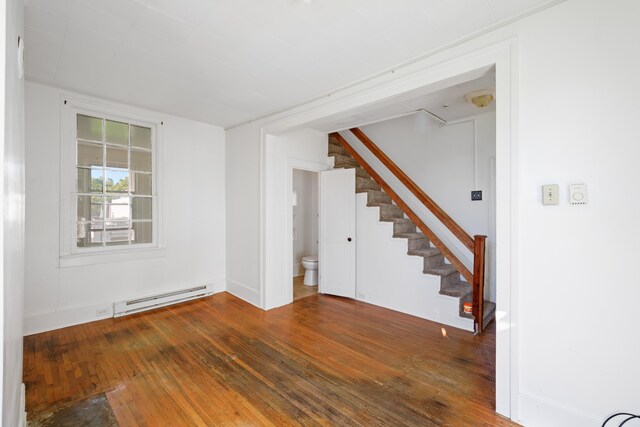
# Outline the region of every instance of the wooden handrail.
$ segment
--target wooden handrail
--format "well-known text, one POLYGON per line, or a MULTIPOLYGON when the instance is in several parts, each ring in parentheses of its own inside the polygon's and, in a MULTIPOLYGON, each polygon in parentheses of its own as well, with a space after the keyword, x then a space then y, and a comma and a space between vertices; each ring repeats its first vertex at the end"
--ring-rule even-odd
POLYGON ((390 197, 414 223, 442 254, 470 284, 473 282, 473 275, 466 267, 426 225, 384 180, 379 175, 339 133, 332 134, 349 153, 390 197))
POLYGON ((376 158, 382 162, 385 167, 409 189, 423 205, 432 212, 470 251, 474 252, 474 239, 466 232, 412 180, 372 141, 358 128, 349 129, 362 143, 367 148, 373 153, 376 158))

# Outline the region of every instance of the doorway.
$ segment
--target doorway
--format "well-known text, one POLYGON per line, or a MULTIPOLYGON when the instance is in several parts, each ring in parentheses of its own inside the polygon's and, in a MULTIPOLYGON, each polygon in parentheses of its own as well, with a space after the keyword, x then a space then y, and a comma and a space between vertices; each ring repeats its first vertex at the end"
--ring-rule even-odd
POLYGON ((291 217, 292 231, 292 267, 291 278, 293 289, 293 301, 306 297, 317 294, 318 284, 318 173, 311 171, 293 168, 292 173, 291 217))
POLYGON ((496 81, 496 99, 500 100, 496 106, 496 171, 495 208, 496 226, 495 278, 497 295, 495 383, 496 393, 496 411, 507 417, 511 416, 511 406, 517 404, 517 384, 519 376, 517 350, 518 335, 517 320, 517 300, 519 279, 512 262, 518 256, 518 236, 511 231, 519 229, 516 213, 519 192, 516 185, 519 169, 517 159, 517 105, 517 64, 513 39, 485 46, 460 46, 406 65, 402 74, 394 70, 341 93, 313 101, 303 109, 296 109, 264 123, 260 129, 266 149, 262 152, 263 182, 261 221, 264 238, 261 248, 261 292, 262 307, 268 309, 285 304, 278 291, 278 269, 273 269, 271 259, 280 259, 277 242, 280 235, 270 232, 276 206, 269 182, 279 165, 271 160, 269 144, 277 135, 301 129, 317 129, 320 124, 334 121, 361 109, 368 109, 372 104, 389 101, 401 101, 404 96, 431 93, 443 87, 454 85, 483 75, 489 69, 495 67, 496 81))

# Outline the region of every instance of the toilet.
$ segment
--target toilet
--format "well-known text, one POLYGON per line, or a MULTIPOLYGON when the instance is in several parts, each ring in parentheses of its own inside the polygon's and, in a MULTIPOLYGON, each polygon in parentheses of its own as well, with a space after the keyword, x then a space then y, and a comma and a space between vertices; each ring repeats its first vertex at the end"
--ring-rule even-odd
POLYGON ((318 283, 318 256, 306 256, 302 258, 302 264, 306 271, 304 277, 303 284, 309 286, 316 286, 318 283))

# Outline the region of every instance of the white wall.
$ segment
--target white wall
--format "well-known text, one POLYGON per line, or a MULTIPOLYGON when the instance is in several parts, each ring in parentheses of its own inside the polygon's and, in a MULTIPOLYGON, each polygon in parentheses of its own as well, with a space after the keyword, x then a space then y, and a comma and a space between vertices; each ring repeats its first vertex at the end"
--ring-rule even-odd
POLYGON ((17 40, 19 35, 23 38, 23 2, 16 0, 7 0, 6 5, 6 21, 3 10, 0 14, 0 21, 6 24, 6 40, 2 39, 1 43, 6 46, 6 60, 4 68, 4 136, 2 154, 3 177, 1 186, 3 207, 2 212, 2 266, 1 271, 3 275, 2 358, 2 426, 21 426, 23 422, 23 408, 21 404, 22 362, 23 345, 22 341, 24 276, 24 245, 25 217, 24 206, 25 194, 24 173, 25 169, 24 150, 24 81, 18 77, 17 66, 17 40))
POLYGON ((393 222, 379 222, 379 207, 367 207, 367 193, 357 193, 356 201, 356 299, 373 304, 419 317, 469 331, 473 331, 473 320, 459 317, 459 299, 439 294, 440 288, 440 276, 423 274, 423 258, 407 255, 407 239, 393 238, 393 222))
POLYGON ((634 306, 640 298, 636 265, 640 254, 640 242, 634 229, 640 213, 640 199, 628 197, 628 190, 640 184, 637 166, 640 148, 636 123, 640 113, 640 86, 635 83, 640 72, 639 28, 640 3, 635 1, 569 1, 521 23, 517 31, 520 46, 519 159, 518 187, 519 257, 520 389, 519 417, 526 425, 600 425, 607 414, 621 410, 639 413, 637 383, 633 378, 640 378, 640 343, 628 337, 637 336, 638 320, 634 306), (567 203, 567 184, 585 181, 589 190, 589 205, 573 206, 567 203), (560 206, 542 206, 541 201, 541 184, 560 183, 560 206), (569 307, 586 307, 578 314, 569 307), (607 104, 616 108, 598 108, 607 104))
POLYGON ((260 223, 261 213, 261 151, 260 144, 261 136, 260 127, 256 125, 248 125, 230 130, 225 133, 226 193, 226 279, 227 291, 257 306, 261 306, 260 291, 261 262, 260 253, 262 240, 260 223))
POLYGON ((293 252, 292 245, 292 228, 291 201, 293 184, 292 183, 293 168, 316 171, 327 169, 328 160, 327 151, 328 138, 325 133, 312 130, 303 130, 275 136, 268 135, 266 141, 266 202, 266 219, 268 226, 266 232, 266 241, 267 257, 265 265, 265 303, 264 308, 271 308, 290 303, 293 297, 291 276, 293 252))
MULTIPOLYGON (((509 375, 513 388, 510 409, 513 418, 525 425, 562 426, 600 425, 607 415, 620 410, 638 412, 636 378, 640 378, 640 343, 632 338, 637 335, 638 320, 634 305, 640 298, 636 266, 640 253, 640 242, 633 227, 640 213, 640 199, 627 196, 640 182, 637 166, 640 150, 636 123, 640 113, 640 85, 635 84, 640 73, 639 27, 640 1, 569 0, 544 11, 435 54, 420 62, 330 97, 287 113, 291 118, 281 117, 282 126, 307 118, 311 120, 337 112, 337 108, 354 107, 398 93, 394 82, 412 71, 446 75, 440 64, 476 55, 476 51, 513 39, 513 89, 516 103, 510 112, 514 125, 510 153, 497 153, 498 163, 505 154, 516 178, 507 185, 516 205, 508 207, 508 217, 513 222, 512 299, 509 303, 515 310, 511 331, 514 342, 507 357, 515 368, 509 375), (589 190, 589 205, 583 206, 568 205, 566 186, 573 182, 586 182, 589 190), (558 183, 562 187, 560 206, 541 206, 541 184, 558 183)), ((242 142, 250 148, 252 158, 260 157, 260 125, 267 126, 266 121, 232 130, 235 134, 255 128, 259 129, 242 142)), ((259 193, 260 176, 251 175, 256 181, 244 183, 259 193)), ((227 168, 241 168, 243 162, 228 158, 227 168)), ((255 210, 246 220, 260 222, 260 212, 255 210)), ((254 245, 243 250, 259 254, 258 236, 254 245)))
POLYGON ((295 169, 293 171, 293 190, 297 195, 297 205, 292 207, 293 215, 293 222, 292 226, 293 230, 293 266, 292 275, 296 276, 304 274, 305 270, 302 264, 302 258, 306 256, 318 255, 318 173, 295 169))
MULTIPOLYGON (((32 333, 96 319, 96 309, 107 309, 110 316, 113 302, 199 284, 213 284, 217 290, 224 290, 225 266, 225 157, 224 134, 221 128, 176 117, 163 115, 163 153, 161 203, 164 207, 162 218, 165 249, 158 257, 75 267, 59 268, 59 203, 61 90, 28 82, 26 92, 26 248, 25 334, 32 333)), ((114 106, 125 111, 138 111, 125 106, 114 106)))
MULTIPOLYGON (((417 114, 361 127, 365 134, 386 154, 466 231, 471 237, 477 234, 490 236, 490 159, 495 157, 495 113, 486 113, 462 122, 444 127, 424 114, 417 114), (483 190, 483 201, 470 201, 471 190, 483 190)), ((407 196, 402 198, 414 208, 417 213, 423 209, 420 202, 412 195, 387 171, 378 169, 382 176, 399 194, 407 196)), ((354 145, 362 155, 370 157, 369 151, 360 144, 354 145)), ((491 301, 495 301, 495 288, 489 286, 487 290, 491 301)), ((491 274, 487 270, 487 280, 491 274)), ((344 135, 352 135, 347 131, 344 135)))

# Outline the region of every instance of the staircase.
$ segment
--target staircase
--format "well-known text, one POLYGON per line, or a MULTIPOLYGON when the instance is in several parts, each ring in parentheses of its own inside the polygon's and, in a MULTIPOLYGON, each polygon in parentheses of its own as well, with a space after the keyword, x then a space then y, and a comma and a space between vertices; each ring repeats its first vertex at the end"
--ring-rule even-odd
MULTIPOLYGON (((463 303, 472 301, 472 286, 467 282, 461 279, 461 275, 453 265, 445 262, 445 258, 439 250, 431 245, 430 241, 423 233, 418 231, 415 223, 410 219, 406 217, 402 209, 394 203, 389 195, 376 183, 365 169, 351 156, 334 135, 329 135, 328 155, 334 158, 334 168, 354 168, 356 173, 356 193, 367 193, 367 206, 379 208, 379 221, 393 223, 393 237, 407 239, 407 254, 409 255, 423 258, 423 273, 440 277, 440 294, 459 299, 458 311, 459 317, 473 319, 472 314, 464 312, 463 303)), ((484 300, 483 327, 490 323, 495 314, 495 303, 484 300)))

